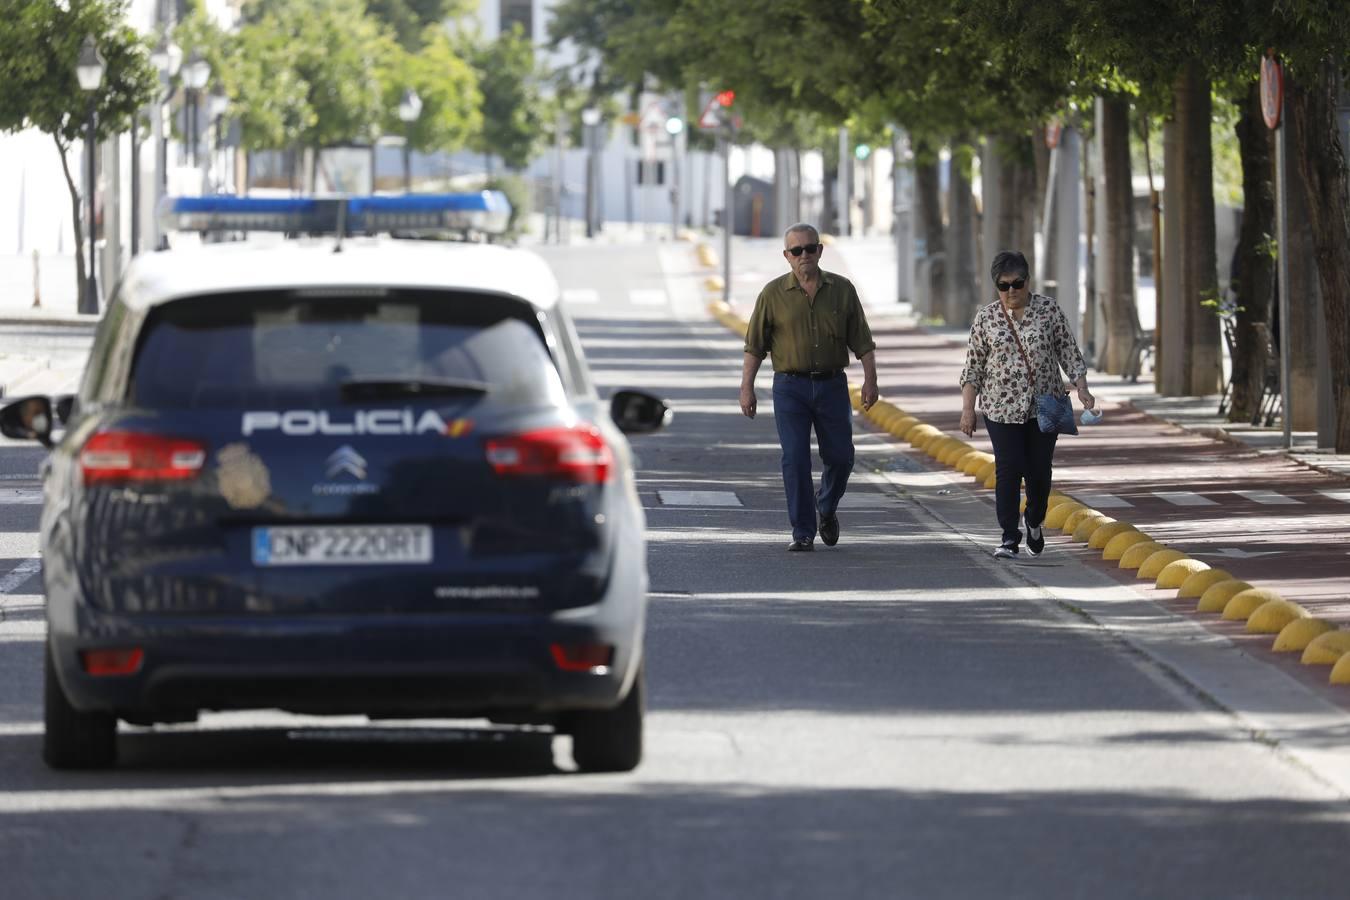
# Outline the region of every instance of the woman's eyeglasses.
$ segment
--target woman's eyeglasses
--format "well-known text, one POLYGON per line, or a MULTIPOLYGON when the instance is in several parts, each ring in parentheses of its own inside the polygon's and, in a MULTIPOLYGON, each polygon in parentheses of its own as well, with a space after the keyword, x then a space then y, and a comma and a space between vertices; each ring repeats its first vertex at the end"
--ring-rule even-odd
POLYGON ((999 292, 1006 292, 1012 289, 1022 289, 1026 284, 1026 278, 1019 278, 1010 282, 999 281, 995 283, 999 292))
POLYGON ((793 257, 798 257, 805 253, 810 255, 814 255, 818 253, 822 247, 822 243, 810 243, 802 245, 786 248, 793 257))

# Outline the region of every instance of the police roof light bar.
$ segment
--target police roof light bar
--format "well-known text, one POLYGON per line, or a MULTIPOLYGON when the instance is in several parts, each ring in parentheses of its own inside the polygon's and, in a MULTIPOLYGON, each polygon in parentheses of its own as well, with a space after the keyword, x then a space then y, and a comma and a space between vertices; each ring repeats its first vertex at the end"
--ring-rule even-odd
POLYGON ((504 194, 496 190, 468 193, 320 198, 265 198, 224 195, 166 198, 161 209, 160 221, 165 230, 206 232, 223 231, 260 231, 318 235, 341 234, 416 233, 451 231, 499 235, 505 233, 512 210, 504 194))

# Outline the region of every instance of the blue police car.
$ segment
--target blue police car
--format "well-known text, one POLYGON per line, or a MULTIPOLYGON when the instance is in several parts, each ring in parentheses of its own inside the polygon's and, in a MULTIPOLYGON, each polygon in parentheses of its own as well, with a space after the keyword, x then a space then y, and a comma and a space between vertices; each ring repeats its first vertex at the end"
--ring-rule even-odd
POLYGON ((288 232, 288 238, 214 243, 137 257, 109 301, 74 398, 21 397, 0 408, 0 432, 50 445, 40 536, 47 607, 44 758, 55 768, 97 768, 116 763, 118 720, 139 725, 193 721, 201 711, 274 708, 307 714, 472 718, 551 727, 570 738, 581 770, 630 770, 642 759, 643 637, 647 583, 643 518, 625 434, 655 431, 670 417, 659 397, 624 390, 602 403, 549 268, 534 254, 479 241, 401 240, 385 235, 489 231, 503 210, 498 195, 328 200, 177 200, 172 213, 187 228, 288 232))

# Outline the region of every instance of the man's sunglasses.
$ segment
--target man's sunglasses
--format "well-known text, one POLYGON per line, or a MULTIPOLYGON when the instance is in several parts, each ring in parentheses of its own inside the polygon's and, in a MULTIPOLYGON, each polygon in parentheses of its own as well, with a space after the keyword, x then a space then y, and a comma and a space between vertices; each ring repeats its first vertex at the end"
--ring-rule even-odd
POLYGON ((999 292, 1006 292, 1012 289, 1022 289, 1026 284, 1026 278, 1019 278, 1011 282, 1006 282, 1000 281, 996 282, 996 286, 999 292))
POLYGON ((815 255, 820 251, 823 245, 820 243, 809 243, 803 245, 786 248, 792 256, 797 257, 801 256, 804 252, 810 255, 815 255))

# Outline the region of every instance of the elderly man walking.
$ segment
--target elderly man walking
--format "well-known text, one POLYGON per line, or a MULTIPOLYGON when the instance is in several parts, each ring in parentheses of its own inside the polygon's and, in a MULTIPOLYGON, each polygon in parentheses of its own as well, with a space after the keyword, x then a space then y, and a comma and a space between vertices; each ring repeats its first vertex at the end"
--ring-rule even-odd
POLYGON ((864 377, 860 399, 865 410, 878 399, 873 339, 855 286, 845 277, 820 269, 823 248, 816 227, 800 222, 785 231, 783 255, 792 272, 769 282, 759 294, 747 329, 740 395, 741 412, 752 419, 758 406, 753 382, 766 355, 772 355, 774 416, 782 451, 782 470, 792 537, 788 551, 813 551, 818 520, 820 537, 828 547, 837 544, 841 530, 836 512, 854 464, 850 403, 845 372, 850 351, 862 362, 864 377), (815 430, 823 469, 819 490, 814 487, 811 454, 811 429, 815 430))

